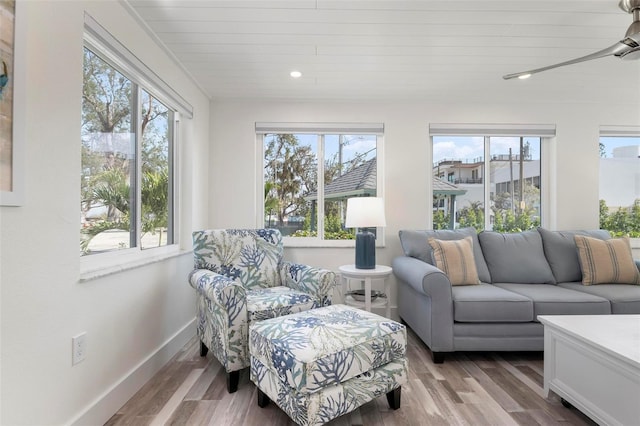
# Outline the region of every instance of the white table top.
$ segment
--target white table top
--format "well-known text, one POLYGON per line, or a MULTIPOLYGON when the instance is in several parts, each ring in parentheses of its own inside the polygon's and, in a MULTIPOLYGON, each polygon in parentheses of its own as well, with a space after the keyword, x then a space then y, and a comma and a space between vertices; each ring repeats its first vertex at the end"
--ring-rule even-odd
POLYGON ((385 276, 390 274, 392 272, 392 268, 388 266, 382 265, 375 265, 375 269, 360 269, 356 268, 354 264, 348 265, 343 265, 339 267, 339 271, 345 275, 352 276, 372 277, 372 278, 385 276))
POLYGON ((538 320, 545 325, 565 332, 580 340, 587 341, 605 351, 617 357, 633 363, 640 367, 640 315, 538 315, 538 320))

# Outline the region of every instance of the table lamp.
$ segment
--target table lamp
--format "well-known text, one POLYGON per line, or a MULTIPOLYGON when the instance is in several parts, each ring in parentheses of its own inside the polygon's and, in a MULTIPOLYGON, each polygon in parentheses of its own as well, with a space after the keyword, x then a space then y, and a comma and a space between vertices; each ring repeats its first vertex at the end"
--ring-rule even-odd
POLYGON ((347 210, 346 214, 345 227, 350 228, 360 228, 356 234, 355 257, 355 265, 356 269, 375 269, 376 262, 375 255, 375 235, 367 229, 380 226, 386 226, 383 198, 373 197, 356 197, 347 200, 347 210))

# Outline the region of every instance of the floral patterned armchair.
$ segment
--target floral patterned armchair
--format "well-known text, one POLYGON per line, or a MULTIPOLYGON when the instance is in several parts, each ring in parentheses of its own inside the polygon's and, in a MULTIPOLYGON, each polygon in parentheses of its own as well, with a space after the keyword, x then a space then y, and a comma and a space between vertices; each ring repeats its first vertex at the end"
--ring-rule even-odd
POLYGON ((275 229, 219 229, 193 232, 194 269, 189 276, 190 285, 197 291, 197 334, 200 341, 200 355, 205 356, 210 349, 227 371, 227 389, 229 393, 237 391, 240 370, 250 366, 250 358, 248 348, 248 327, 252 322, 331 305, 331 293, 336 281, 335 272, 283 261, 283 248, 281 232, 275 229))

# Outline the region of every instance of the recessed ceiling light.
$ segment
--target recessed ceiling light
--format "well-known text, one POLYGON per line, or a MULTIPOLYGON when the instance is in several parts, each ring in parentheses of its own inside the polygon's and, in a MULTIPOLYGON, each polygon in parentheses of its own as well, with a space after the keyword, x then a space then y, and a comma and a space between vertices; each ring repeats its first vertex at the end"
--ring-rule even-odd
POLYGON ((290 76, 293 78, 300 78, 302 75, 303 74, 299 71, 295 70, 290 72, 290 76))
POLYGON ((532 76, 530 75, 532 74, 525 74, 517 77, 519 78, 518 79, 526 79, 532 76))

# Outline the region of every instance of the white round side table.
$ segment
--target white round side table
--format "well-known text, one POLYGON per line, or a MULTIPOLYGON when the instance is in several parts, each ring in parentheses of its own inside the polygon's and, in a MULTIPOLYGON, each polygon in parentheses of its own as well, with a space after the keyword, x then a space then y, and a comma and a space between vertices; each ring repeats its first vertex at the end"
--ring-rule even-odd
POLYGON ((371 312, 372 307, 386 307, 386 317, 390 319, 390 282, 386 279, 392 272, 392 268, 384 265, 376 265, 374 269, 357 269, 353 263, 349 265, 343 265, 339 267, 342 279, 344 303, 352 306, 359 307, 371 312), (348 294, 349 286, 351 280, 357 280, 363 285, 365 293, 364 297, 364 301, 358 301, 348 294), (383 280, 384 284, 384 293, 386 297, 381 297, 372 302, 371 297, 371 288, 373 280, 383 280))

